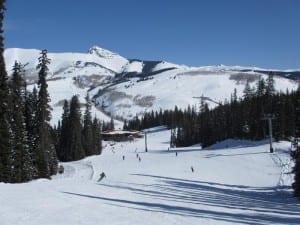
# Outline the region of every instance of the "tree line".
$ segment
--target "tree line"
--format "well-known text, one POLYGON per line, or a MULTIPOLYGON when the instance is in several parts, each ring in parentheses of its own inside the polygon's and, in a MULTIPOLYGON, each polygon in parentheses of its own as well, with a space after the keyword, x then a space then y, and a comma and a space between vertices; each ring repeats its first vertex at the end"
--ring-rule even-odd
POLYGON ((162 125, 167 125, 169 129, 172 129, 172 144, 178 147, 183 146, 187 146, 200 143, 205 147, 226 139, 245 139, 260 140, 267 137, 268 133, 268 123, 262 118, 266 115, 274 115, 275 119, 273 122, 274 136, 277 140, 288 139, 295 136, 296 128, 295 122, 299 112, 297 107, 300 90, 294 91, 276 92, 274 86, 274 78, 271 72, 266 80, 260 77, 256 83, 255 87, 251 87, 248 81, 244 89, 242 98, 238 98, 235 89, 230 99, 219 103, 215 108, 210 109, 207 103, 201 97, 200 107, 189 106, 185 109, 179 109, 176 105, 174 110, 161 110, 157 112, 152 111, 144 114, 141 118, 137 117, 131 120, 124 122, 124 129, 135 129, 139 130, 162 125))
POLYGON ((12 78, 8 79, 5 68, 2 50, 1 54, 1 66, 0 71, 1 86, 0 97, 1 101, 0 114, 1 114, 0 125, 1 134, 0 139, 0 172, 0 181, 13 183, 30 181, 37 178, 48 178, 57 172, 57 168, 58 162, 54 143, 51 137, 51 128, 50 124, 51 114, 51 108, 49 104, 50 100, 47 88, 46 78, 50 61, 47 57, 47 51, 43 50, 40 55, 37 68, 38 72, 38 88, 30 92, 27 90, 26 83, 23 77, 23 68, 21 64, 17 62, 14 63, 12 78))
POLYGON ((81 115, 79 103, 77 96, 73 97, 70 104, 70 111, 67 100, 65 102, 62 123, 53 128, 50 124, 51 114, 52 109, 49 104, 50 100, 46 78, 49 68, 50 60, 47 56, 47 50, 41 51, 37 66, 38 82, 36 87, 29 91, 24 77, 24 67, 18 62, 14 63, 12 77, 8 78, 3 54, 4 50, 3 27, 4 11, 5 0, 0 0, 0 104, 0 182, 20 183, 39 178, 48 178, 57 173, 58 167, 58 160, 65 161, 77 160, 89 155, 101 153, 101 125, 98 119, 92 119, 91 112, 91 103, 88 96, 83 122, 81 119, 81 115))
POLYGON ((86 97, 86 108, 84 113, 83 120, 82 119, 80 105, 78 98, 75 94, 71 99, 69 103, 66 99, 64 102, 62 120, 58 122, 58 126, 54 128, 54 137, 56 145, 57 155, 60 161, 72 161, 81 159, 87 156, 101 154, 102 150, 101 139, 101 123, 96 117, 92 118, 91 113, 91 108, 92 104, 88 94, 86 97))
MULTIPOLYGON (((92 119, 91 110, 92 104, 88 95, 86 98, 85 111, 82 121, 81 106, 77 96, 73 96, 69 103, 66 99, 64 102, 62 120, 58 122, 58 125, 53 127, 50 125, 51 115, 50 98, 47 89, 47 83, 46 78, 50 61, 47 56, 47 51, 43 50, 39 58, 38 71, 38 87, 34 87, 32 91, 28 91, 24 75, 25 72, 21 63, 15 62, 11 79, 8 79, 2 65, 1 76, 1 83, 0 98, 2 99, 0 111, 1 116, 0 123, 0 130, 1 134, 0 139, 0 182, 8 182, 15 183, 24 182, 39 178, 50 178, 50 176, 56 174, 58 170, 58 161, 71 161, 78 160, 90 155, 101 154, 102 149, 101 138, 101 123, 96 117, 92 119)), ((109 127, 109 123, 104 125, 109 127)))
POLYGON ((195 106, 189 106, 183 110, 175 106, 174 110, 167 110, 147 113, 140 118, 136 117, 134 119, 124 122, 124 129, 135 129, 139 130, 162 125, 167 125, 171 132, 170 141, 171 139, 171 147, 188 146, 195 144, 201 143, 202 147, 206 147, 213 144, 226 139, 243 139, 260 140, 265 138, 269 135, 267 122, 262 119, 266 116, 273 116, 273 135, 276 140, 296 140, 295 149, 296 151, 292 154, 295 161, 295 166, 293 170, 295 177, 293 185, 295 196, 300 197, 300 113, 300 87, 296 91, 276 92, 274 86, 274 78, 271 72, 267 79, 259 78, 256 83, 255 87, 251 87, 248 81, 244 89, 242 98, 238 98, 235 89, 229 100, 219 104, 216 108, 210 109, 202 97, 198 110, 195 106))

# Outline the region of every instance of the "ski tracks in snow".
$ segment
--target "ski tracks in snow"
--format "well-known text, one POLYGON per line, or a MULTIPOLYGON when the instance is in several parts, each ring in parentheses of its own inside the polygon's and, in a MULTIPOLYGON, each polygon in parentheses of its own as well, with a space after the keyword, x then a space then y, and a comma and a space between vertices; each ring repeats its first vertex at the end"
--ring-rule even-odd
POLYGON ((278 168, 279 168, 280 172, 278 181, 277 186, 279 188, 283 186, 287 185, 288 181, 290 181, 292 178, 291 172, 292 168, 292 161, 290 157, 286 157, 286 155, 283 156, 282 154, 276 152, 270 155, 270 156, 273 161, 278 168), (283 157, 279 156, 282 155, 283 157))
POLYGON ((66 163, 62 163, 62 164, 64 167, 65 171, 63 174, 59 175, 57 175, 57 178, 70 178, 77 179, 92 180, 94 175, 94 169, 92 163, 89 161, 77 161, 79 162, 66 163))

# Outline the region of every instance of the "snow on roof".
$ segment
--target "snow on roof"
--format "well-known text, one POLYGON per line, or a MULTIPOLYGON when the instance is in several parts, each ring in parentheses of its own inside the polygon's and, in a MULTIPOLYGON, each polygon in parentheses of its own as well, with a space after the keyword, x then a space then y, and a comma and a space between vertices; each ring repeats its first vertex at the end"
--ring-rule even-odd
POLYGON ((134 131, 118 130, 113 130, 109 131, 105 131, 101 133, 103 134, 110 135, 115 135, 120 134, 118 135, 127 134, 133 134, 142 133, 139 131, 134 131))

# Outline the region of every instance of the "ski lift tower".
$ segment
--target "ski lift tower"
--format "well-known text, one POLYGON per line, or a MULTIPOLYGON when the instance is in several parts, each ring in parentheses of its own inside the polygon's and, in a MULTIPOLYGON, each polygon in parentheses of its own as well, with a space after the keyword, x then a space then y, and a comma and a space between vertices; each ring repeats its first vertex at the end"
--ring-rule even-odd
POLYGON ((272 144, 272 120, 276 119, 274 118, 276 117, 272 114, 265 114, 262 119, 262 120, 266 120, 268 121, 269 133, 270 150, 270 153, 273 153, 274 151, 272 144))
POLYGON ((147 130, 144 131, 145 137, 145 152, 148 152, 147 141, 147 130))
POLYGON ((199 99, 200 103, 202 99, 202 101, 208 101, 214 103, 219 106, 223 105, 221 103, 214 100, 208 97, 204 97, 203 95, 201 96, 194 96, 191 98, 199 99))

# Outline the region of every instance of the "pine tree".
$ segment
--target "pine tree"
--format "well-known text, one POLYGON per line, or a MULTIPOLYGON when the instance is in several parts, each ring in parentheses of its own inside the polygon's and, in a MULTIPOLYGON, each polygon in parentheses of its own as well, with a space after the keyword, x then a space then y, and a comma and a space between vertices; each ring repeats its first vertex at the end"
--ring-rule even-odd
POLYGON ((10 182, 11 176, 11 164, 10 160, 11 156, 10 135, 9 114, 9 103, 8 101, 9 97, 9 93, 7 81, 7 76, 4 59, 3 54, 4 50, 3 35, 3 26, 4 12, 5 8, 4 6, 5 0, 0 0, 0 100, 1 98, 0 105, 0 172, 0 182, 10 182))
POLYGON ((266 91, 266 87, 265 80, 263 78, 259 78, 259 80, 257 82, 256 96, 259 97, 261 97, 265 95, 266 91))
POLYGON ((268 77, 266 81, 266 95, 269 96, 273 96, 275 93, 275 86, 274 86, 275 84, 273 72, 270 72, 268 75, 268 77))
POLYGON ((69 126, 69 138, 68 147, 66 150, 66 161, 70 161, 77 160, 81 159, 85 157, 85 153, 83 148, 82 139, 82 135, 81 114, 79 101, 77 96, 76 95, 72 97, 70 105, 69 126))
POLYGON ((298 88, 295 94, 295 117, 296 121, 295 122, 295 133, 296 137, 300 138, 300 83, 298 87, 298 88))
POLYGON ((31 180, 33 177, 33 165, 27 138, 28 138, 26 129, 25 118, 25 89, 26 85, 21 75, 21 64, 15 62, 12 78, 11 85, 11 108, 12 106, 11 115, 12 119, 11 123, 12 137, 12 147, 13 151, 12 160, 12 182, 22 182, 31 180))
POLYGON ((69 136, 70 126, 69 120, 70 112, 69 104, 67 100, 64 101, 64 102, 62 118, 60 133, 59 142, 57 150, 57 153, 59 160, 64 161, 68 161, 66 153, 67 151, 70 147, 70 140, 69 136))
POLYGON ((287 120, 285 112, 286 112, 284 100, 282 96, 280 96, 278 100, 276 102, 276 107, 275 105, 276 113, 276 117, 279 119, 277 119, 275 124, 274 125, 274 130, 276 131, 275 135, 274 135, 277 141, 284 138, 286 130, 286 120, 287 120))
POLYGON ((123 130, 128 130, 128 127, 127 120, 125 120, 124 119, 123 130))
POLYGON ((37 132, 37 125, 36 121, 37 109, 37 101, 38 103, 37 91, 36 87, 34 87, 32 92, 26 92, 25 109, 25 121, 27 134, 27 138, 29 150, 33 164, 34 171, 33 172, 33 178, 37 178, 38 176, 37 155, 38 155, 37 140, 38 133, 37 132))
POLYGON ((284 104, 285 114, 283 115, 285 120, 285 125, 287 129, 285 129, 285 137, 291 137, 295 135, 295 120, 296 122, 295 113, 295 109, 293 104, 291 98, 287 96, 285 100, 285 106, 284 104))
POLYGON ((113 117, 112 116, 109 124, 109 128, 110 130, 114 130, 115 129, 113 117))
POLYGON ((95 117, 93 121, 92 127, 93 141, 92 150, 93 148, 93 154, 100 154, 102 153, 101 132, 101 124, 99 120, 95 117))
POLYGON ((275 93, 275 88, 274 83, 275 85, 274 77, 272 72, 270 72, 266 81, 265 93, 266 97, 264 102, 265 108, 265 113, 272 114, 274 113, 273 104, 273 100, 275 93))
POLYGON ((170 143, 170 147, 172 147, 172 148, 176 146, 176 128, 171 128, 171 132, 170 143))
POLYGON ((249 100, 253 95, 253 90, 250 86, 249 80, 247 80, 245 87, 243 91, 243 97, 245 100, 249 100))
POLYGON ((294 182, 292 186, 294 190, 294 195, 299 198, 300 198, 300 142, 299 144, 300 140, 300 85, 296 93, 296 104, 295 108, 296 112, 296 121, 295 126, 296 124, 296 129, 295 135, 296 135, 294 144, 296 148, 295 152, 293 156, 295 159, 295 165, 293 169, 294 175, 294 182))
POLYGON ((89 156, 93 154, 93 123, 91 113, 91 102, 88 94, 86 97, 86 109, 84 114, 83 129, 82 135, 83 137, 83 144, 86 156, 89 156))
MULTIPOLYGON (((300 198, 300 154, 298 154, 295 160, 295 165, 293 169, 294 173, 294 184, 293 182, 292 186, 294 190, 294 196, 300 198)), ((300 150, 299 148, 298 151, 300 150)))
POLYGON ((55 125, 54 124, 53 131, 53 138, 55 142, 55 146, 57 158, 59 159, 58 152, 60 142, 61 132, 61 122, 59 119, 58 122, 57 126, 55 125))
POLYGON ((55 149, 51 140, 50 129, 51 109, 50 104, 49 106, 50 98, 47 90, 48 84, 47 86, 46 78, 48 71, 48 64, 50 64, 50 60, 47 56, 47 50, 43 50, 39 59, 39 63, 37 67, 39 70, 39 78, 38 82, 39 90, 38 94, 37 111, 37 118, 36 118, 38 125, 37 130, 38 134, 37 157, 37 164, 39 175, 38 177, 49 178, 51 174, 55 173, 55 168, 57 167, 57 163, 55 149))

